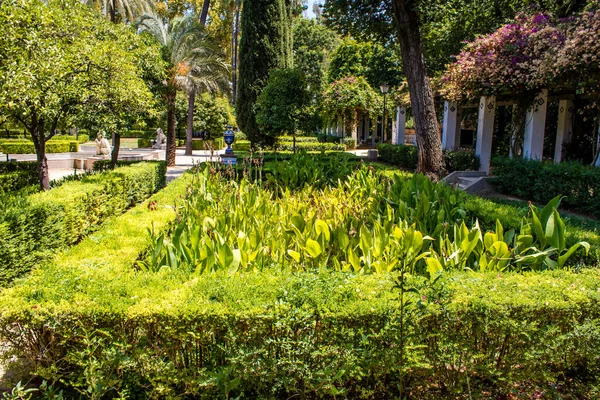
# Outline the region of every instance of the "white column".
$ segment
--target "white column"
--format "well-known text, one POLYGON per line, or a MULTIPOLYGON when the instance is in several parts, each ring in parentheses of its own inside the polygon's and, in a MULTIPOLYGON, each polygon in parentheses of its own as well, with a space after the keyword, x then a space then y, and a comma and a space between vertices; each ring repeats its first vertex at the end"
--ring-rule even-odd
POLYGON ((495 113, 495 96, 488 97, 482 97, 480 101, 477 130, 476 154, 480 159, 480 171, 489 174, 490 168, 490 164, 495 113))
POLYGON ((402 106, 397 106, 396 124, 396 128, 394 136, 394 144, 398 144, 403 145, 405 144, 406 124, 406 107, 402 106))
POLYGON ((362 141, 362 137, 364 132, 364 117, 361 117, 358 122, 357 133, 356 143, 358 146, 361 139, 362 141))
POLYGON ((563 150, 564 144, 570 143, 572 134, 574 104, 572 100, 563 99, 559 101, 559 108, 558 123, 555 146, 554 161, 556 163, 561 163, 563 156, 563 150))
MULTIPOLYGON (((599 154, 600 152, 600 126, 599 124, 598 130, 596 150, 599 154)), ((599 155, 596 160, 595 165, 596 167, 600 167, 600 155, 599 155)))
POLYGON ((535 99, 532 107, 527 113, 524 137, 523 158, 537 160, 541 160, 543 155, 543 151, 545 124, 548 99, 548 92, 545 88, 535 99))
POLYGON ((459 129, 458 112, 458 108, 456 103, 452 102, 446 101, 444 107, 444 114, 442 136, 442 145, 444 150, 454 150, 456 144, 457 136, 460 141, 460 129, 457 130, 457 126, 459 129))

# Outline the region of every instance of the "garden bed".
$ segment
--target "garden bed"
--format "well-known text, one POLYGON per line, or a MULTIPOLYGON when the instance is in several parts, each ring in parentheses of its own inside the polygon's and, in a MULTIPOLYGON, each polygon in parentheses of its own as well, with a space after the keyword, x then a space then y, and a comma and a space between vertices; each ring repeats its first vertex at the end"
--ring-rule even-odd
MULTIPOLYGON (((470 220, 488 204, 467 205, 470 198, 445 185, 436 185, 420 176, 387 176, 337 160, 299 155, 279 169, 231 176, 230 169, 207 168, 181 177, 146 202, 109 221, 99 230, 32 273, 28 279, 0 294, 0 338, 13 345, 11 353, 30 360, 33 375, 45 379, 70 393, 90 389, 97 396, 212 398, 242 396, 256 398, 322 397, 385 398, 410 395, 414 398, 461 398, 469 393, 487 393, 490 399, 516 392, 528 399, 537 394, 592 398, 598 394, 600 314, 600 274, 595 268, 576 273, 554 268, 567 251, 565 231, 557 230, 559 250, 549 250, 545 244, 555 239, 537 233, 535 218, 518 227, 511 240, 510 227, 485 220, 492 232, 483 232, 470 220), (497 258, 504 242, 511 252, 497 258), (447 250, 458 243, 455 256, 447 250)), ((543 211, 527 210, 548 228, 549 218, 564 229, 554 203, 543 211)))

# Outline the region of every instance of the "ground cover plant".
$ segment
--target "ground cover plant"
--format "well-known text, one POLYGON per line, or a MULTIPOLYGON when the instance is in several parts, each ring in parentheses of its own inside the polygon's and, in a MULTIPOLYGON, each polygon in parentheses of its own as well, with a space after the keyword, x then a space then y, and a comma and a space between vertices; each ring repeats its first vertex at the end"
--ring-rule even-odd
POLYGON ((128 208, 145 199, 164 185, 165 167, 163 162, 141 163, 101 174, 90 175, 64 184, 48 192, 36 193, 25 192, 21 195, 11 195, 2 201, 3 206, 0 212, 0 240, 2 244, 0 251, 0 285, 5 286, 40 263, 53 256, 58 249, 77 243, 80 239, 94 230, 109 216, 121 214, 128 208))
MULTIPOLYGON (((574 273, 563 268, 570 252, 562 219, 556 211, 560 197, 541 210, 530 208, 514 230, 495 221, 488 233, 470 219, 478 212, 459 192, 418 175, 381 173, 354 163, 343 178, 330 179, 327 158, 314 160, 318 172, 288 186, 285 176, 308 166, 302 154, 288 161, 291 166, 275 180, 273 172, 263 170, 263 175, 208 166, 175 181, 148 201, 107 222, 103 228, 35 270, 28 279, 0 294, 0 337, 12 346, 12 353, 30 360, 33 374, 68 392, 90 398, 121 397, 134 398, 202 398, 377 397, 446 398, 518 396, 524 397, 561 395, 565 398, 592 398, 598 395, 598 335, 600 279, 596 268, 574 273)), ((583 254, 586 244, 574 244, 583 254)))

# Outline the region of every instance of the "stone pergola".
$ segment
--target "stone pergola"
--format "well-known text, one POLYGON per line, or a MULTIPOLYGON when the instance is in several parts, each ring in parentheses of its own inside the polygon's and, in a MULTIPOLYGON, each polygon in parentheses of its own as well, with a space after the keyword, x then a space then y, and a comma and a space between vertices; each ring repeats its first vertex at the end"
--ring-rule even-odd
MULTIPOLYGON (((478 107, 477 134, 475 153, 480 159, 480 171, 489 173, 496 108, 500 106, 511 105, 513 101, 498 102, 495 96, 481 97, 478 105, 469 105, 460 107, 456 102, 445 101, 442 135, 443 150, 452 150, 460 146, 460 139, 461 109, 466 108, 478 107)), ((527 111, 524 135, 523 152, 523 157, 527 159, 542 160, 547 109, 549 100, 548 90, 544 89, 537 95, 531 108, 527 111)), ((563 146, 571 142, 574 111, 574 104, 572 99, 565 96, 565 98, 559 98, 559 106, 558 125, 555 138, 556 142, 553 158, 555 163, 560 163, 563 159, 563 146)))

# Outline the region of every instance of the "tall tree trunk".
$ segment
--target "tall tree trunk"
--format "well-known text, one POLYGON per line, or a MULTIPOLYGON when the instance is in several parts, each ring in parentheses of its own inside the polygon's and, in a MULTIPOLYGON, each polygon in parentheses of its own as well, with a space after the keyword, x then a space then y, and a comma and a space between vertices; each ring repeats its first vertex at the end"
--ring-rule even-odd
POLYGON ((206 21, 208 16, 208 12, 210 7, 210 0, 204 0, 203 5, 203 7, 200 16, 200 23, 205 26, 206 25, 206 21))
POLYGON ((116 21, 116 0, 111 0, 110 3, 110 21, 113 23, 117 22, 116 21))
POLYGON ((167 166, 171 167, 176 165, 176 136, 175 127, 176 123, 175 114, 175 99, 176 93, 173 89, 172 92, 167 95, 167 143, 166 156, 167 166))
POLYGON ((237 73, 238 55, 239 33, 239 27, 241 7, 241 0, 236 0, 236 14, 235 19, 234 26, 232 30, 232 93, 232 99, 234 105, 237 100, 237 73))
POLYGON ((110 168, 113 169, 115 168, 117 162, 120 149, 120 134, 118 133, 113 133, 112 136, 112 145, 113 147, 111 155, 111 164, 110 168))
POLYGON ((188 113, 186 133, 186 145, 185 156, 192 156, 193 146, 193 121, 194 113, 195 95, 195 91, 192 90, 189 95, 188 104, 188 113))
POLYGON ((415 1, 409 0, 392 0, 394 21, 402 53, 404 71, 407 78, 411 100, 412 110, 415 125, 419 162, 418 171, 432 177, 438 177, 444 170, 443 154, 438 122, 435 111, 434 100, 428 77, 427 77, 419 28, 419 23, 415 1))

